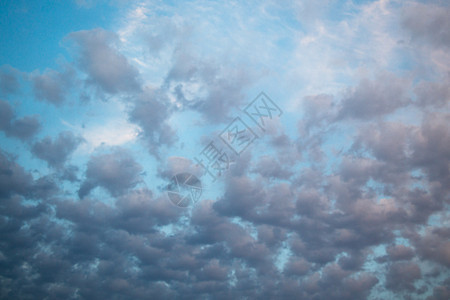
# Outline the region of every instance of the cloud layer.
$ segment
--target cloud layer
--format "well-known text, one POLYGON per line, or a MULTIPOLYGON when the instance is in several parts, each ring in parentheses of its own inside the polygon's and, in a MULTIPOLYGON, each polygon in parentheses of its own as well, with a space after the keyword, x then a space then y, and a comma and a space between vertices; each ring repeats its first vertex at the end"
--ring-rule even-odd
MULTIPOLYGON (((379 1, 305 1, 229 3, 202 1, 171 4, 149 1, 117 2, 75 1, 77 12, 100 15, 101 10, 113 7, 115 16, 104 29, 84 23, 69 30, 61 43, 56 63, 40 71, 31 65, 28 71, 15 69, 12 62, 0 66, 0 298, 5 299, 364 299, 450 299, 450 229, 449 225, 450 183, 450 82, 449 78, 450 8, 444 2, 379 1), (202 199, 184 210, 172 204, 164 191, 173 174, 190 172, 202 179, 202 199), (258 136, 240 156, 233 154, 217 137, 235 117, 243 118, 258 136), (263 90, 284 112, 261 129, 245 115, 243 108, 263 90), (232 158, 229 166, 214 183, 194 159, 212 141, 232 158)), ((27 12, 26 3, 23 10, 10 8, 11 18, 27 12)))

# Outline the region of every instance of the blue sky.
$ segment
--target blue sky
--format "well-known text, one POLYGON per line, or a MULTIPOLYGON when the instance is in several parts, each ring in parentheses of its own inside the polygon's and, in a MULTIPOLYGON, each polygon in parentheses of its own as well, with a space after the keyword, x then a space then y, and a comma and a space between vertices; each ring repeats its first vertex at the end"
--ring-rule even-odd
POLYGON ((1 1, 0 35, 4 39, 0 46, 0 193, 2 241, 0 245, 1 298, 129 299, 170 298, 365 299, 449 299, 449 211, 450 161, 449 103, 450 95, 450 9, 445 1, 354 1, 350 0, 292 1, 113 1, 79 0, 75 1, 1 1), (183 172, 197 175, 204 188, 201 197, 184 209, 173 205, 165 191, 172 177, 183 172), (218 137, 237 116, 259 136, 238 156, 218 137), (196 160, 211 141, 232 160, 214 182, 196 160), (264 117, 264 131, 245 114, 245 108, 263 92, 282 110, 273 117, 264 117))

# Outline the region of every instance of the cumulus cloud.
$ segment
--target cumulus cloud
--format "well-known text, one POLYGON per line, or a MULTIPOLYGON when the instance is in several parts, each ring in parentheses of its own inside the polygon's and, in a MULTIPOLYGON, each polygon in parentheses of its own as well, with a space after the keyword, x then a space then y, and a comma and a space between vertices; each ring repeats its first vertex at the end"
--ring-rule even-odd
POLYGON ((348 90, 342 102, 342 106, 339 112, 339 117, 344 118, 365 119, 377 117, 393 112, 397 109, 405 106, 409 104, 410 100, 407 94, 409 83, 406 79, 397 77, 393 74, 385 73, 371 80, 372 79, 363 78, 357 86, 348 90))
POLYGON ((61 72, 50 69, 46 70, 43 74, 34 74, 30 77, 33 84, 33 89, 35 97, 40 100, 47 101, 55 105, 60 105, 65 99, 66 95, 69 91, 74 85, 75 77, 75 71, 70 66, 66 66, 65 70, 61 72))
POLYGON ((418 265, 414 263, 402 262, 398 263, 394 263, 389 269, 387 276, 387 280, 386 284, 387 288, 395 290, 409 290, 411 291, 415 289, 414 282, 421 277, 421 271, 418 265))
POLYGON ((241 106, 245 99, 244 94, 245 90, 251 83, 254 79, 254 75, 248 70, 243 69, 238 66, 229 66, 215 60, 196 56, 191 53, 189 48, 183 48, 175 50, 173 57, 173 64, 166 77, 164 85, 167 89, 171 90, 175 96, 181 109, 192 109, 200 112, 208 122, 222 122, 230 118, 229 113, 232 109, 241 106))
POLYGON ((14 161, 13 157, 2 151, 0 154, 1 177, 0 184, 1 184, 0 191, 2 197, 7 197, 13 193, 18 194, 26 194, 27 190, 31 183, 32 177, 19 165, 14 161))
POLYGON ((79 66, 88 76, 87 83, 98 87, 105 92, 112 94, 123 92, 137 91, 140 89, 139 78, 139 73, 137 69, 129 63, 126 57, 117 50, 115 46, 119 41, 116 34, 100 28, 95 29, 80 31, 69 34, 68 38, 76 43, 78 47, 77 61, 79 66))
POLYGON ((20 85, 19 81, 20 71, 8 65, 4 65, 0 67, 0 92, 5 95, 15 93, 19 91, 20 85))
MULTIPOLYGON (((175 5, 140 1, 123 13, 124 6, 116 6, 120 21, 104 29, 78 31, 68 34, 75 60, 65 69, 29 73, 30 81, 22 83, 18 72, 8 67, 0 68, 0 91, 8 101, 0 101, 1 150, 0 155, 0 298, 103 299, 242 299, 447 299, 450 292, 449 271, 450 265, 448 213, 450 194, 450 141, 448 103, 448 73, 437 67, 447 48, 446 34, 448 8, 430 3, 394 3, 387 1, 342 4, 328 0, 310 4, 266 2, 258 4, 195 1, 175 5), (241 105, 261 89, 274 97, 281 108, 296 102, 258 138, 254 145, 233 160, 233 164, 196 204, 184 209, 174 206, 161 189, 174 174, 188 172, 197 175, 206 184, 204 172, 191 157, 211 140, 233 113, 245 119, 241 105), (78 85, 91 101, 72 101, 78 85), (95 149, 76 151, 84 141, 74 132, 80 132, 95 149), (64 131, 53 121, 61 118, 72 131, 64 131), (24 93, 20 113, 11 105, 24 93), (39 119, 29 113, 39 110, 39 119), (134 143, 136 135, 144 143, 134 143)), ((104 4, 77 0, 79 6, 89 6, 91 13, 104 4)))
POLYGON ((4 131, 6 135, 18 138, 22 140, 26 141, 30 139, 39 132, 41 126, 41 122, 37 116, 26 116, 21 118, 17 118, 14 111, 9 102, 0 99, 0 130, 4 131))
POLYGON ((158 90, 149 90, 140 95, 134 102, 134 104, 129 114, 130 121, 139 125, 142 130, 142 135, 148 147, 150 152, 157 155, 158 153, 158 148, 163 145, 171 145, 177 140, 176 133, 172 127, 168 124, 167 119, 170 115, 171 111, 171 106, 167 97, 165 94, 158 90))
POLYGON ((78 146, 82 142, 82 138, 75 136, 72 132, 68 131, 60 132, 58 136, 54 141, 48 136, 41 140, 35 143, 32 148, 32 153, 41 159, 45 160, 50 166, 55 167, 59 167, 63 166, 70 155, 78 146))
POLYGON ((114 148, 111 153, 100 154, 91 156, 90 160, 88 161, 86 173, 86 178, 83 182, 78 192, 79 197, 82 198, 89 194, 92 189, 98 186, 104 188, 112 194, 112 195, 117 196, 131 188, 135 187, 140 180, 140 172, 142 171, 142 167, 137 163, 129 152, 120 148, 114 148))
POLYGON ((430 4, 416 3, 412 3, 403 10, 402 23, 404 27, 408 30, 413 40, 424 41, 430 43, 434 46, 443 47, 450 47, 450 8, 431 3, 430 4))
POLYGON ((419 105, 426 106, 443 107, 450 103, 450 78, 447 78, 439 82, 435 82, 425 81, 421 82, 416 86, 414 90, 418 100, 419 105))

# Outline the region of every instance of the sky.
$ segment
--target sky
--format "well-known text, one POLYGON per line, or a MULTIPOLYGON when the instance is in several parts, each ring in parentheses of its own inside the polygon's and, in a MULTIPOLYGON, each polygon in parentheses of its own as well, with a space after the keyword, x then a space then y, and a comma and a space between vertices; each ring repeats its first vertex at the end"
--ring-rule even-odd
POLYGON ((450 7, 447 1, 354 0, 284 1, 193 1, 55 0, 33 1, 0 1, 0 283, 0 299, 442 299, 450 299, 450 7), (185 198, 179 203, 169 196, 180 187, 185 198), (185 187, 179 178, 190 178, 185 187))

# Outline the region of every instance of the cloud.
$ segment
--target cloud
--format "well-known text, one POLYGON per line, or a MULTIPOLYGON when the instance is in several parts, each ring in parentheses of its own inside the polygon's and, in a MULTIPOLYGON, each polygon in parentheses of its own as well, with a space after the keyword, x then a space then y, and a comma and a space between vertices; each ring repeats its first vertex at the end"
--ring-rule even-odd
POLYGON ((446 284, 447 285, 444 285, 436 286, 433 291, 433 295, 427 298, 427 300, 441 300, 446 299, 450 297, 450 285, 447 279, 446 284))
POLYGON ((191 54, 188 49, 180 48, 174 54, 174 61, 170 70, 165 80, 165 86, 173 89, 173 93, 182 109, 192 109, 201 112, 207 121, 212 122, 222 122, 230 117, 229 112, 234 108, 240 107, 245 99, 244 94, 246 87, 250 85, 253 79, 253 75, 247 70, 237 67, 227 67, 215 61, 197 57, 191 54))
POLYGON ((300 129, 307 132, 311 129, 315 127, 319 127, 328 125, 335 117, 336 111, 336 104, 334 100, 332 95, 324 94, 320 94, 318 95, 312 95, 304 97, 302 103, 302 107, 304 111, 305 116, 300 129))
POLYGON ((390 267, 388 272, 386 276, 386 288, 399 291, 404 290, 415 291, 414 282, 421 278, 421 271, 418 265, 414 263, 410 262, 398 262, 400 263, 395 263, 390 267))
POLYGON ((389 247, 387 248, 387 252, 391 260, 408 260, 414 257, 414 252, 412 248, 404 246, 405 245, 394 245, 396 246, 389 247))
POLYGON ((432 229, 428 229, 424 235, 413 235, 412 238, 413 243, 420 256, 425 259, 435 261, 442 265, 449 267, 450 265, 450 250, 448 250, 450 245, 449 239, 450 235, 450 230, 446 227, 440 228, 439 227, 432 229))
POLYGON ((58 137, 53 141, 51 137, 48 136, 41 140, 35 143, 32 148, 32 153, 37 157, 41 159, 46 161, 48 165, 56 168, 62 167, 70 156, 80 144, 83 141, 82 138, 75 136, 72 132, 68 131, 64 131, 59 133, 58 137))
POLYGON ((152 192, 148 190, 136 190, 120 197, 116 203, 119 213, 116 220, 118 221, 113 223, 123 228, 130 232, 154 232, 154 225, 166 225, 176 221, 180 216, 180 210, 174 210, 172 204, 163 197, 158 199, 154 196, 152 192))
POLYGON ((426 4, 414 2, 403 9, 403 13, 401 21, 403 26, 411 35, 412 41, 424 41, 438 47, 450 47, 450 7, 442 6, 430 3, 426 4))
POLYGON ((20 75, 20 71, 8 65, 4 65, 0 67, 0 92, 5 95, 17 93, 18 92, 20 88, 20 84, 18 78, 20 75))
POLYGON ((2 100, 0 100, 0 112, 1 116, 0 121, 0 129, 4 130, 9 128, 10 126, 10 124, 14 116, 14 113, 12 108, 9 103, 9 102, 2 100))
POLYGON ((78 52, 77 61, 79 68, 88 74, 87 83, 98 87, 105 92, 110 94, 114 94, 122 92, 128 92, 139 91, 140 87, 138 70, 128 62, 127 58, 117 50, 115 46, 119 42, 116 34, 100 28, 80 31, 69 34, 68 38, 73 41, 78 47, 78 52))
POLYGON ((290 171, 286 169, 275 159, 268 156, 263 156, 258 163, 256 167, 253 171, 258 173, 262 175, 263 176, 271 178, 287 179, 294 174, 290 171))
POLYGON ((157 154, 159 147, 163 145, 171 145, 176 141, 177 137, 175 132, 167 121, 171 113, 170 104, 166 95, 159 90, 147 90, 134 101, 133 106, 129 114, 130 121, 137 124, 141 127, 143 137, 147 142, 150 153, 157 154))
MULTIPOLYGON (((447 299, 450 289, 448 274, 450 264, 448 215, 450 168, 447 72, 435 66, 444 62, 446 10, 433 4, 396 3, 381 0, 365 3, 322 1, 312 4, 265 2, 261 4, 198 2, 172 4, 136 2, 123 13, 124 6, 115 6, 114 23, 104 24, 115 31, 96 29, 74 32, 65 39, 73 42, 74 62, 69 62, 66 69, 30 73, 31 82, 22 89, 19 73, 7 68, 0 70, 0 90, 10 102, 0 101, 0 128, 3 132, 1 146, 16 152, 14 156, 0 150, 0 232, 1 298, 185 299, 383 299, 412 298, 447 299), (186 154, 193 152, 187 139, 209 140, 202 132, 218 132, 234 110, 238 115, 244 99, 263 87, 281 106, 296 103, 258 139, 258 147, 243 153, 196 204, 184 209, 174 206, 160 187, 176 173, 189 172, 202 177, 199 169, 186 154), (39 117, 19 115, 11 104, 24 95, 23 111, 39 110, 39 117), (81 95, 91 98, 90 102, 67 101, 76 90, 82 87, 81 95), (54 118, 62 120, 71 130, 62 132, 55 126, 54 118), (176 128, 188 118, 193 129, 176 128), (432 22, 421 17, 420 10, 436 19, 432 22), (42 122, 42 136, 33 140, 42 122), (133 141, 139 136, 147 150, 133 141), (93 151, 76 151, 87 145, 93 151), (37 100, 55 104, 49 107, 37 100)), ((93 1, 78 1, 78 5, 91 5, 89 13, 99 13, 93 1)))
POLYGON ((194 164, 194 162, 187 158, 183 157, 179 157, 171 156, 170 158, 169 156, 165 165, 158 169, 158 175, 166 179, 170 179, 177 174, 184 173, 189 173, 194 175, 200 177, 202 173, 202 168, 194 164))
POLYGON ((450 78, 446 78, 439 82, 435 82, 423 81, 417 84, 414 90, 418 100, 418 104, 422 106, 434 106, 438 108, 443 107, 449 103, 450 103, 450 78))
POLYGON ((31 185, 32 179, 31 175, 26 172, 23 168, 14 161, 13 157, 2 151, 0 153, 0 197, 7 197, 13 194, 18 194, 25 195, 31 185))
POLYGON ((61 72, 49 69, 42 74, 31 74, 31 80, 33 84, 33 89, 35 97, 40 100, 47 101, 55 105, 59 105, 65 101, 66 94, 68 93, 70 88, 74 86, 75 76, 75 70, 69 66, 66 66, 62 73, 61 72))
POLYGON ((410 100, 407 95, 409 84, 407 80, 388 73, 385 73, 372 80, 366 78, 362 79, 356 87, 348 89, 344 98, 342 101, 342 106, 337 117, 342 118, 368 119, 385 115, 393 112, 397 109, 404 107, 410 103, 410 100))
POLYGON ((87 163, 86 178, 81 185, 78 194, 80 198, 84 198, 94 188, 98 186, 104 188, 112 194, 112 195, 117 196, 131 188, 135 187, 140 180, 140 172, 142 171, 142 167, 137 163, 128 151, 120 148, 115 148, 109 153, 93 155, 87 163))
POLYGON ((0 130, 4 131, 6 135, 18 138, 24 141, 28 141, 29 140, 40 131, 41 123, 37 116, 27 116, 17 119, 13 110, 10 104, 6 101, 0 100, 0 130))

